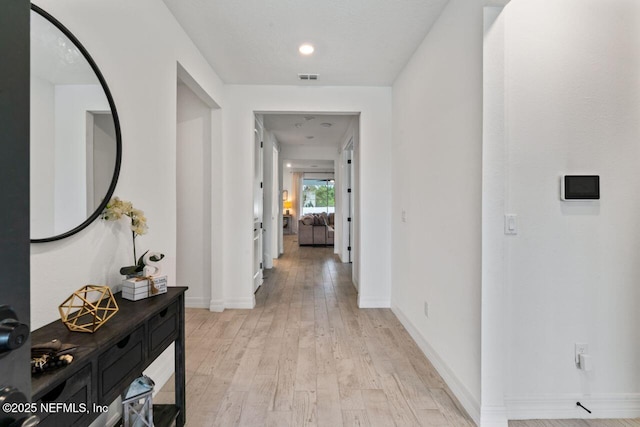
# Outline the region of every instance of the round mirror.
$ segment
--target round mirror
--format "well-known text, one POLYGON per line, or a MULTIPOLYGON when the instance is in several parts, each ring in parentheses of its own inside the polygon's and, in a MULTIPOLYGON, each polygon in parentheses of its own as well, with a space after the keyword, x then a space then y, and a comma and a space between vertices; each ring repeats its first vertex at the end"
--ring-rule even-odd
POLYGON ((74 234, 85 228, 100 215, 113 193, 119 173, 121 158, 121 136, 119 122, 114 102, 105 80, 87 51, 71 33, 53 17, 33 4, 31 9, 31 96, 30 139, 30 221, 32 242, 47 242, 61 239, 74 234))

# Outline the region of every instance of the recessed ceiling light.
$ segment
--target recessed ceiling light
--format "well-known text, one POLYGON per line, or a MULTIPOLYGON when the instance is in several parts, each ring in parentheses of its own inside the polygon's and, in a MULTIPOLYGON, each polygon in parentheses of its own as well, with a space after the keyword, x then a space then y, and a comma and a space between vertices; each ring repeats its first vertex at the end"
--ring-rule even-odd
POLYGON ((289 168, 292 166, 291 163, 287 163, 286 166, 289 168))
POLYGON ((307 139, 314 139, 314 136, 306 136, 307 139))
POLYGON ((310 44, 302 44, 299 48, 299 52, 304 55, 311 55, 314 51, 314 47, 310 44))
POLYGON ((304 118, 307 122, 308 121, 315 119, 315 117, 313 116, 304 116, 304 118))
POLYGON ((319 166, 317 165, 310 165, 311 168, 316 168, 319 166))
POLYGON ((294 127, 295 126, 297 128, 301 128, 303 125, 303 123, 295 123, 294 127))
POLYGON ((324 122, 326 123, 321 123, 320 126, 327 128, 331 127, 332 125, 332 123, 324 122))

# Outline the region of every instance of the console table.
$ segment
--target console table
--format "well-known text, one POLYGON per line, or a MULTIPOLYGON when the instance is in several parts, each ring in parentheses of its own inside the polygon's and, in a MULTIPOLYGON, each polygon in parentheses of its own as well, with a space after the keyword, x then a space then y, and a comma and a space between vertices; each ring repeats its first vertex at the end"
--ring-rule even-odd
POLYGON ((86 404, 87 412, 80 413, 64 412, 39 414, 42 426, 68 427, 73 426, 87 426, 101 414, 93 411, 94 405, 110 405, 134 379, 138 377, 171 343, 175 343, 175 405, 154 405, 154 423, 156 427, 169 426, 175 421, 176 427, 183 427, 185 423, 185 350, 184 321, 184 294, 187 287, 169 287, 167 293, 135 302, 122 299, 120 293, 115 295, 120 311, 94 334, 71 332, 58 320, 32 332, 31 339, 33 344, 45 343, 54 339, 77 346, 73 362, 64 368, 32 376, 32 401, 40 406, 40 402, 64 402, 72 405, 86 404))
POLYGON ((283 214, 283 234, 293 234, 294 227, 292 215, 283 214))

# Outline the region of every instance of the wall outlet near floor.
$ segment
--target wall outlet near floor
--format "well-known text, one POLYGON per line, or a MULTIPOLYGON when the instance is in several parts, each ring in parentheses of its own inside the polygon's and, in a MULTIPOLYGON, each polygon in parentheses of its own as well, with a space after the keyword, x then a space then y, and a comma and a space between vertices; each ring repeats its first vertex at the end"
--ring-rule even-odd
POLYGON ((406 224, 406 210, 403 209, 401 212, 401 218, 402 222, 405 222, 406 224))
POLYGON ((581 368, 580 363, 580 355, 583 354, 588 354, 589 350, 589 347, 587 343, 575 343, 575 347, 574 358, 575 363, 578 368, 581 368))
POLYGON ((427 318, 429 317, 429 308, 428 303, 426 300, 424 303, 424 313, 427 318))

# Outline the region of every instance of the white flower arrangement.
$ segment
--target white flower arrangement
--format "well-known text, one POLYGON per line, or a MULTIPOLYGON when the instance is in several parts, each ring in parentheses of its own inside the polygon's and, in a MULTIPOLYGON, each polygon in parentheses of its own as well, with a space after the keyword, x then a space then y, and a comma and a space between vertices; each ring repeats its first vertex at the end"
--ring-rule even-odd
POLYGON ((134 267, 138 261, 136 254, 136 247, 135 240, 137 236, 146 234, 148 230, 146 218, 143 211, 134 208, 131 202, 122 200, 117 197, 110 200, 102 214, 102 219, 109 221, 114 221, 119 220, 124 216, 129 217, 131 221, 130 228, 132 232, 133 247, 134 263, 134 267))

